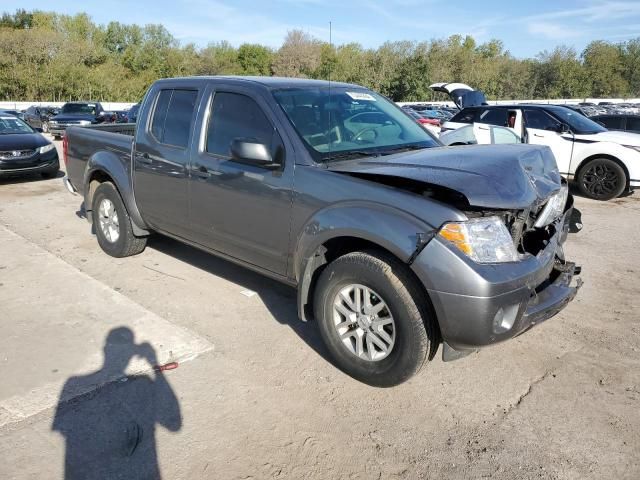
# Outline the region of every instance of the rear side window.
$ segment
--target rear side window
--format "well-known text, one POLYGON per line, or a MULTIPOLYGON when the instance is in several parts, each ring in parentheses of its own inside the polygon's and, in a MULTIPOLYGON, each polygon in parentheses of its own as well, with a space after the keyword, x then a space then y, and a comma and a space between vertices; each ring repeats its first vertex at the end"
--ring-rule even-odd
POLYGON ((632 131, 640 133, 640 117, 628 117, 627 120, 627 129, 628 131, 632 131))
POLYGON ((605 116, 603 117, 598 117, 595 121, 602 123, 607 129, 624 130, 624 118, 620 116, 605 116))
POLYGON ((477 109, 464 109, 455 115, 448 121, 452 122, 461 123, 465 123, 469 124, 475 122, 475 118, 477 114, 477 109))
POLYGON ((251 139, 271 147, 274 130, 273 126, 257 103, 247 95, 223 92, 217 92, 214 97, 211 114, 207 131, 206 152, 230 158, 230 146, 232 141, 237 138, 251 139))
POLYGON ((543 130, 555 130, 559 122, 542 110, 535 110, 524 110, 525 127, 529 128, 543 130))
POLYGON ((161 143, 181 148, 187 148, 193 121, 197 95, 197 91, 193 90, 177 90, 162 90, 158 97, 154 111, 151 127, 151 132, 157 141, 161 143))
POLYGON ((480 123, 484 123, 499 126, 507 126, 507 109, 485 109, 479 116, 475 121, 480 123))

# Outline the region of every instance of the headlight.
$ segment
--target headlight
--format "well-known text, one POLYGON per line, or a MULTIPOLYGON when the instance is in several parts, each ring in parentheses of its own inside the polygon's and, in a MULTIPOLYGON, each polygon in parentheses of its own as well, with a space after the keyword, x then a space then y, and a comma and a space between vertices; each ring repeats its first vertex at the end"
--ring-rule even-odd
POLYGON ((85 120, 81 120, 80 122, 79 120, 79 125, 89 125, 93 122, 85 120))
POLYGON ((50 120, 49 123, 51 125, 57 125, 58 123, 58 122, 54 120, 50 120))
POLYGON ((534 225, 535 228, 540 228, 550 224, 564 212, 564 208, 566 204, 568 196, 568 189, 567 185, 562 185, 561 189, 548 200, 544 208, 538 217, 534 225))
POLYGON ((53 150, 56 147, 52 144, 47 144, 47 145, 40 147, 39 148, 39 153, 42 154, 46 153, 53 150))
POLYGON ((514 262, 520 259, 512 238, 503 221, 497 217, 487 217, 483 218, 473 219, 464 222, 446 223, 440 230, 438 234, 456 247, 467 256, 478 263, 493 263, 514 262))

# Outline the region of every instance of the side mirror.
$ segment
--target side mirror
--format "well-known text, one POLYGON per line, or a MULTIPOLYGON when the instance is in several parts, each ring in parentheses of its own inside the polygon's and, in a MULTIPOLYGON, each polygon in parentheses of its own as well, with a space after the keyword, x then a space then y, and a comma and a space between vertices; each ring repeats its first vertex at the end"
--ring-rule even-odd
POLYGON ((266 168, 274 169, 280 167, 280 164, 274 162, 267 146, 253 139, 236 138, 231 143, 230 149, 232 158, 233 160, 266 168))
POLYGON ((561 134, 564 133, 570 133, 570 131, 569 126, 563 123, 560 123, 557 125, 556 132, 561 134))

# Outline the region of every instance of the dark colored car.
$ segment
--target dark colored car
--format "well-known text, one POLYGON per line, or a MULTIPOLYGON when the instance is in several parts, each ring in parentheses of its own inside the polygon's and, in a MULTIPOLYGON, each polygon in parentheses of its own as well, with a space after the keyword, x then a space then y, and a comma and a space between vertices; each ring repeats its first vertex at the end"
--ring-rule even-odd
POLYGON ((599 123, 609 130, 620 131, 624 131, 634 133, 640 133, 640 115, 598 115, 591 117, 591 120, 599 123))
POLYGON ((69 102, 64 104, 59 113, 49 120, 49 132, 57 139, 61 138, 68 126, 85 126, 98 124, 112 121, 111 115, 107 113, 99 102, 69 102))
POLYGON ((138 114, 140 107, 140 103, 133 105, 129 110, 127 115, 128 117, 128 121, 131 123, 136 123, 138 114))
POLYGON ((17 110, 12 110, 2 109, 1 111, 0 109, 0 114, 16 116, 15 117, 22 119, 24 113, 17 110))
POLYGON ((13 176, 35 173, 39 173, 48 178, 54 177, 59 170, 59 161, 57 151, 54 145, 40 133, 21 120, 11 115, 0 113, 0 177, 13 176))
POLYGON ((142 253, 150 232, 159 232, 242 265, 297 288, 299 318, 317 321, 322 338, 337 365, 354 377, 377 386, 393 386, 410 378, 433 356, 442 340, 444 360, 453 360, 480 347, 512 338, 560 312, 575 296, 580 283, 571 280, 580 271, 562 254, 574 203, 549 147, 522 145, 489 145, 447 148, 388 99, 359 85, 314 80, 255 77, 195 77, 159 80, 147 91, 137 123, 69 129, 65 137, 68 190, 80 193, 101 249, 114 258, 142 253))
POLYGON ((23 120, 33 128, 40 128, 43 132, 48 133, 49 129, 49 120, 59 113, 59 109, 53 107, 39 106, 30 106, 24 113, 23 120))

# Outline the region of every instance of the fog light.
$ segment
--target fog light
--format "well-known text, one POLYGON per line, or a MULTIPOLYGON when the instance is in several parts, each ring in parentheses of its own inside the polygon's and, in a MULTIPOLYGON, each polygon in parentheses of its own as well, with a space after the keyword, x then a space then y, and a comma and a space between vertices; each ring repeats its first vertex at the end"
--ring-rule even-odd
POLYGON ((506 332, 512 328, 518 313, 519 307, 519 303, 511 306, 505 307, 501 307, 496 313, 493 320, 493 329, 494 333, 499 334, 506 332))

